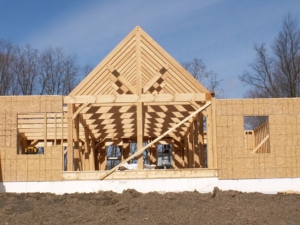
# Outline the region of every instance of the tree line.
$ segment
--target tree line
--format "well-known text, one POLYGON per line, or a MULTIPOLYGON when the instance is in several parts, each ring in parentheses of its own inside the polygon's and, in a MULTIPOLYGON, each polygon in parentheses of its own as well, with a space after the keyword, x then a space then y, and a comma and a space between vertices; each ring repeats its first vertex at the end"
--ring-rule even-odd
POLYGON ((67 95, 78 84, 80 76, 85 76, 90 70, 90 66, 86 66, 82 68, 77 64, 76 55, 67 54, 61 47, 47 47, 41 51, 28 44, 24 46, 18 46, 9 41, 4 40, 0 40, 0 95, 67 95))
MULTIPOLYGON (((81 68, 77 63, 76 59, 76 55, 67 54, 61 47, 47 47, 41 51, 28 44, 24 46, 18 46, 9 41, 0 40, 0 95, 67 95, 79 83, 79 78, 87 75, 91 70, 91 66, 87 65, 81 68)), ((254 44, 254 50, 256 54, 256 58, 249 66, 250 70, 246 70, 239 78, 249 88, 244 97, 256 98, 265 97, 269 98, 292 97, 300 97, 300 28, 298 20, 293 18, 291 14, 287 14, 283 19, 282 23, 282 27, 271 46, 271 50, 268 50, 265 43, 259 44, 254 44)), ((217 96, 221 96, 223 92, 221 85, 222 80, 218 74, 207 68, 201 59, 196 58, 188 62, 183 62, 182 66, 211 92, 215 92, 217 96)))
POLYGON ((283 19, 282 23, 282 27, 271 46, 270 50, 268 50, 265 43, 259 44, 254 44, 254 50, 256 54, 256 58, 250 65, 250 70, 246 71, 241 75, 239 77, 241 81, 249 87, 249 90, 246 92, 245 97, 256 98, 279 98, 300 97, 300 28, 298 20, 288 13, 283 19))

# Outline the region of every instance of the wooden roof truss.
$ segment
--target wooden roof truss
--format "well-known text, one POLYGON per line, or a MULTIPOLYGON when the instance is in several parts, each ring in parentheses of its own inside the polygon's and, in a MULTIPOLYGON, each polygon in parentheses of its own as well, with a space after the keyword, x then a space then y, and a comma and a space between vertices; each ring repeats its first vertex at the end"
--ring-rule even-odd
MULTIPOLYGON (((163 135, 181 142, 187 135, 193 126, 193 121, 199 121, 199 116, 193 113, 205 106, 211 100, 211 93, 192 76, 148 35, 140 27, 136 27, 124 39, 103 61, 96 66, 93 70, 69 95, 64 97, 65 110, 64 119, 60 118, 62 128, 59 133, 63 142, 64 138, 68 140, 68 170, 74 170, 95 169, 96 166, 78 165, 78 161, 84 161, 85 153, 80 153, 80 144, 84 147, 91 157, 95 157, 95 148, 108 140, 114 140, 129 139, 136 140, 139 150, 143 148, 143 141, 147 139, 152 140, 163 135), (185 118, 189 119, 182 122, 185 118)), ((52 139, 56 139, 57 132, 54 132, 52 139)), ((142 168, 142 163, 139 157, 139 168, 142 168)), ((42 124, 38 127, 47 127, 42 124)))

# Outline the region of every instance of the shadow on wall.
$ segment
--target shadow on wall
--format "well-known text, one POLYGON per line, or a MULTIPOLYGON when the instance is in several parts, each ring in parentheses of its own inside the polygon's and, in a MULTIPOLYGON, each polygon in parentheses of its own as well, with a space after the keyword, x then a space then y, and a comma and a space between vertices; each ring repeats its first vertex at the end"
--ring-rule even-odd
POLYGON ((1 193, 6 191, 5 186, 3 184, 3 174, 1 160, 1 154, 0 157, 0 193, 1 193))

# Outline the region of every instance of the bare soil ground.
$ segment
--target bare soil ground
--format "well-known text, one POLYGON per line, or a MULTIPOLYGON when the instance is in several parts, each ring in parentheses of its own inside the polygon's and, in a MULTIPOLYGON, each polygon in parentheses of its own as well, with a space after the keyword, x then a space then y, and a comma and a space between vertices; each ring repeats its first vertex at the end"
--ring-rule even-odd
POLYGON ((267 195, 256 193, 249 194, 230 191, 224 192, 215 189, 214 194, 201 194, 197 192, 171 193, 162 194, 156 193, 141 194, 133 190, 127 190, 122 194, 118 194, 111 192, 103 192, 88 194, 71 194, 59 195, 38 193, 28 194, 18 194, 4 193, 0 194, 0 224, 115 224, 137 224, 150 225, 185 224, 183 225, 213 224, 300 224, 300 195, 267 195))

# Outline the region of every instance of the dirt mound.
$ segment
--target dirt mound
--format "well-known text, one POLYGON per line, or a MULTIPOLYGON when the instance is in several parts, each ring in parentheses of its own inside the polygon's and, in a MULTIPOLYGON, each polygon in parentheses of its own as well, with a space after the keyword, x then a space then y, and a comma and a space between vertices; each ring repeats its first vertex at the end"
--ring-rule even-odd
POLYGON ((205 194, 201 194, 197 192, 167 193, 164 194, 154 193, 143 194, 131 189, 127 190, 122 194, 118 194, 113 192, 103 192, 88 194, 69 194, 59 195, 38 193, 30 194, 18 194, 4 193, 0 194, 0 216, 2 224, 118 224, 149 224, 153 225, 157 224, 161 225, 174 224, 194 225, 199 224, 299 224, 300 218, 300 195, 267 195, 256 193, 249 194, 231 191, 223 192, 215 188, 213 193, 205 194))

